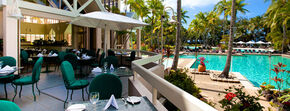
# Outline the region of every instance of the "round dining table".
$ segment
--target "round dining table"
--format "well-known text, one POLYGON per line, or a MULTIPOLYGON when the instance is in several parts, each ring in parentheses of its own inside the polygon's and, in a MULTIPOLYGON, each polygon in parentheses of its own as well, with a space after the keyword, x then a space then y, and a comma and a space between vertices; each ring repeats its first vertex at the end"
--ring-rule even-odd
POLYGON ((6 84, 9 83, 10 83, 14 80, 20 77, 18 76, 20 75, 14 75, 14 71, 15 73, 17 69, 16 68, 12 71, 3 71, 5 72, 0 71, 0 83, 3 83, 4 85, 5 95, 5 99, 7 99, 8 98, 6 84))

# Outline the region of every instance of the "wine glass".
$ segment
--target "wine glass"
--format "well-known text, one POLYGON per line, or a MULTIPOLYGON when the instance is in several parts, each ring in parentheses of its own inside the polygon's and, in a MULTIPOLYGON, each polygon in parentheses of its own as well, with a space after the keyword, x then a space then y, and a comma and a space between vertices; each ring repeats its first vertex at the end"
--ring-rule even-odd
POLYGON ((99 98, 99 92, 91 92, 90 95, 90 101, 93 105, 95 110, 96 103, 98 102, 99 98))
POLYGON ((104 62, 104 70, 105 74, 107 71, 108 63, 106 62, 104 62))

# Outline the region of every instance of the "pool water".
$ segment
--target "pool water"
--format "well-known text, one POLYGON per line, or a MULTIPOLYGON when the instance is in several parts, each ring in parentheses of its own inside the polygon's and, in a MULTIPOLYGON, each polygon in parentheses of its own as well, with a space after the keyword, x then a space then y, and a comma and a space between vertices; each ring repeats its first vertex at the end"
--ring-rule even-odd
MULTIPOLYGON (((269 56, 265 55, 244 55, 242 56, 233 56, 232 61, 232 72, 239 72, 243 75, 250 81, 251 81, 254 86, 258 87, 264 82, 269 83, 269 74, 270 72, 272 77, 276 76, 275 72, 269 69, 270 66, 269 61, 270 61, 269 56)), ((204 63, 206 64, 206 68, 210 70, 215 70, 222 71, 224 68, 226 61, 226 56, 222 55, 198 55, 198 57, 205 57, 207 62, 209 63, 204 63)), ((287 58, 279 56, 271 56, 271 68, 274 68, 273 64, 274 65, 275 65, 279 62, 283 62, 281 63, 288 65, 283 69, 290 70, 290 58, 287 58)), ((284 80, 283 85, 283 89, 289 88, 290 80, 290 74, 286 73, 282 74, 279 74, 278 78, 283 78, 284 80)), ((195 56, 193 55, 181 55, 180 58, 195 58, 195 56)), ((198 66, 199 62, 197 62, 191 66, 194 68, 198 66)), ((270 84, 275 85, 275 81, 271 81, 270 84)))

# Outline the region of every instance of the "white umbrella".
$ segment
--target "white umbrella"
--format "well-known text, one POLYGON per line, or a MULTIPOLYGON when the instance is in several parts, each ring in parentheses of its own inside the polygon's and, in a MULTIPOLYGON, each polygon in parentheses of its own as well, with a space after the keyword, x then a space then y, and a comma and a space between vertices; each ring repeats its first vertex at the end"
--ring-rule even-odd
POLYGON ((240 41, 238 42, 236 43, 238 44, 244 44, 246 42, 240 41))
POLYGON ((257 42, 255 43, 257 44, 265 44, 265 42, 259 41, 257 42))
POLYGON ((135 27, 138 27, 147 25, 149 25, 145 23, 138 20, 121 15, 112 13, 110 12, 105 12, 95 11, 97 12, 86 13, 88 14, 83 14, 78 17, 71 22, 73 24, 81 26, 96 28, 96 27, 101 28, 115 30, 122 30, 131 29, 135 27))
POLYGON ((247 44, 255 44, 255 42, 251 41, 247 42, 245 43, 247 44))
MULTIPOLYGON (((86 13, 88 14, 83 14, 78 17, 71 22, 73 24, 86 27, 99 28, 103 28, 106 30, 122 30, 131 29, 135 27, 138 27, 147 25, 149 25, 145 23, 138 20, 121 15, 108 12, 104 12, 96 11, 97 12, 86 13)), ((106 39, 109 38, 108 33, 105 32, 104 47, 104 51, 108 50, 107 49, 106 39)))
POLYGON ((266 44, 273 44, 271 42, 267 42, 266 44))

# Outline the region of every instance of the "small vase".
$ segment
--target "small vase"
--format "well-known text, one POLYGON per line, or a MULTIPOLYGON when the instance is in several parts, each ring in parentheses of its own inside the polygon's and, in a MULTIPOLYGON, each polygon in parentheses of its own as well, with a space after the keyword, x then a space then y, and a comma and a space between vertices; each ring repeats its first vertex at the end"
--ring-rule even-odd
POLYGON ((206 70, 206 66, 204 65, 199 64, 198 67, 198 72, 205 72, 206 70))

